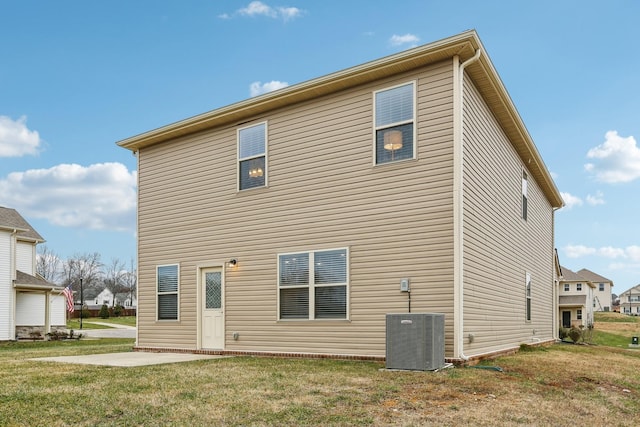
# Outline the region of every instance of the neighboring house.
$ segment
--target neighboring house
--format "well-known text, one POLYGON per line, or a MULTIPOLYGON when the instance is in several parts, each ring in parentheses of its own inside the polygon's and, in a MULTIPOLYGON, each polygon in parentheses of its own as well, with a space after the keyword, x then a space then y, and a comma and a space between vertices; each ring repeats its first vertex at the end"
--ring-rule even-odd
POLYGON ((275 354, 383 359, 385 355, 385 317, 387 313, 432 312, 445 314, 445 358, 454 362, 515 350, 520 344, 550 342, 557 337, 554 260, 554 210, 564 205, 554 182, 475 31, 468 32, 399 53, 208 112, 119 142, 137 155, 139 179, 138 198, 138 325, 137 348, 239 354, 275 354))
POLYGON ((619 296, 620 304, 620 313, 633 315, 638 316, 640 315, 640 284, 624 292, 619 296))
POLYGON ((593 305, 595 285, 590 281, 579 274, 565 267, 561 267, 562 273, 562 277, 559 282, 559 301, 558 306, 559 312, 560 326, 567 328, 593 325, 594 318, 593 316, 594 310, 593 305))
POLYGON ((45 241, 15 209, 0 207, 0 341, 13 340, 19 338, 29 338, 37 334, 43 338, 49 331, 66 328, 66 302, 62 292, 63 288, 46 281, 36 273, 36 245, 45 241))
POLYGON ((99 308, 103 305, 107 305, 109 307, 114 307, 118 305, 127 308, 132 308, 136 307, 137 302, 133 293, 118 293, 114 295, 112 291, 105 287, 93 300, 94 304, 89 306, 90 309, 99 308))
POLYGON ((593 305, 595 311, 612 311, 612 295, 613 281, 584 268, 576 272, 581 276, 590 281, 595 285, 593 305))

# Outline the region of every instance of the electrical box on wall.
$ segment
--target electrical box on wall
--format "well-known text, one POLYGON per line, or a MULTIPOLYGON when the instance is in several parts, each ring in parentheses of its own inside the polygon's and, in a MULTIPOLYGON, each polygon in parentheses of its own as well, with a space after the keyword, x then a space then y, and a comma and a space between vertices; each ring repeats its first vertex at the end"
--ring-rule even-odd
POLYGON ((404 278, 400 280, 400 291, 403 292, 410 292, 410 285, 409 280, 408 278, 404 278))

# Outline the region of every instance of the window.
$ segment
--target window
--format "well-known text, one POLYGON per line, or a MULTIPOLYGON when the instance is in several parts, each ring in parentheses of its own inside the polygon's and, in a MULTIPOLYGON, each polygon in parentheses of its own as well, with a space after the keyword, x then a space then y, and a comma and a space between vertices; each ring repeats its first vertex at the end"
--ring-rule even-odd
POLYGON ((527 272, 525 276, 525 281, 526 303, 526 319, 527 321, 531 321, 531 277, 530 273, 527 272))
POLYGON ((603 283, 599 283, 599 291, 601 292, 605 291, 605 284, 603 283))
POLYGON ((570 284, 564 284, 564 291, 566 292, 570 291, 570 284))
POLYGON ((582 320, 582 309, 577 309, 577 320, 582 320))
POLYGON ((347 249, 336 249, 331 250, 278 255, 279 319, 347 319, 347 292, 348 274, 347 261, 348 253, 347 249))
POLYGON ((244 128, 238 130, 238 171, 239 175, 238 180, 238 189, 242 190, 266 186, 266 178, 267 174, 266 163, 266 142, 267 128, 266 123, 267 122, 244 128))
POLYGON ((178 284, 179 270, 178 265, 166 265, 157 267, 157 320, 178 320, 178 284))
POLYGON ((379 164, 415 158, 414 136, 415 110, 414 103, 415 83, 410 83, 380 91, 374 92, 375 104, 375 163, 379 164))
POLYGON ((577 284, 576 285, 576 290, 578 291, 582 291, 582 285, 583 284, 579 283, 577 284))
POLYGON ((527 220, 528 200, 528 178, 527 174, 523 169, 522 174, 522 217, 525 221, 527 220))

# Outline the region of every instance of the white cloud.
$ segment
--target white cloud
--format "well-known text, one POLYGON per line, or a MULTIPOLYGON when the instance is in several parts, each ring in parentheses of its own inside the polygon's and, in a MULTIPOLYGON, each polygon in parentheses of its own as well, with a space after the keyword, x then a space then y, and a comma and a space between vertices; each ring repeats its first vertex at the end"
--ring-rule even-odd
POLYGON ((398 46, 408 44, 415 46, 420 39, 416 36, 411 34, 400 35, 396 35, 394 34, 390 39, 390 43, 394 46, 398 46))
POLYGON ((257 81, 250 84, 250 96, 253 97, 269 92, 277 90, 288 86, 287 82, 274 81, 268 82, 263 83, 259 81, 257 81))
POLYGON ((565 255, 570 258, 577 258, 589 255, 592 255, 596 253, 596 248, 587 247, 582 245, 567 245, 564 249, 565 255))
POLYGON ((620 248, 616 248, 609 246, 607 247, 602 247, 598 249, 597 254, 604 257, 609 258, 615 259, 620 258, 626 258, 627 256, 624 249, 620 248))
POLYGON ((584 205, 582 199, 567 192, 560 192, 561 196, 563 199, 565 204, 565 208, 568 210, 574 207, 575 206, 580 206, 584 205))
POLYGON ((626 247, 626 253, 628 257, 632 260, 636 262, 640 262, 640 246, 634 245, 626 247))
POLYGON ((594 194, 594 196, 590 194, 587 195, 586 200, 588 204, 593 206, 605 204, 604 197, 603 199, 604 195, 601 191, 597 191, 595 196, 594 194))
POLYGON ((24 115, 15 121, 8 117, 4 116, 0 116, 0 157, 20 157, 26 155, 36 155, 40 150, 42 142, 38 132, 27 128, 26 122, 27 120, 24 115))
POLYGON ((617 131, 608 131, 605 135, 605 142, 602 144, 590 149, 587 153, 587 157, 595 162, 585 164, 584 167, 587 172, 595 174, 596 180, 609 183, 629 182, 634 180, 640 178, 640 148, 636 145, 636 141, 633 136, 626 137, 622 137, 618 135, 617 131))
POLYGON ((136 187, 137 175, 136 171, 129 172, 122 163, 101 163, 85 167, 75 164, 61 164, 48 169, 37 169, 11 173, 4 179, 0 179, 0 205, 12 207, 27 216, 45 219, 54 225, 66 227, 75 227, 99 230, 135 231, 136 199, 136 187))
MULTIPOLYGON (((303 15, 304 11, 295 7, 284 7, 280 6, 276 7, 272 7, 260 1, 252 1, 248 6, 237 10, 236 13, 245 16, 253 17, 258 16, 263 16, 275 19, 282 18, 285 22, 299 17, 303 15)), ((229 19, 230 15, 226 14, 219 15, 220 18, 225 19, 229 19)))
POLYGON ((226 20, 231 19, 231 16, 230 15, 226 13, 221 13, 223 14, 218 15, 218 18, 226 20))

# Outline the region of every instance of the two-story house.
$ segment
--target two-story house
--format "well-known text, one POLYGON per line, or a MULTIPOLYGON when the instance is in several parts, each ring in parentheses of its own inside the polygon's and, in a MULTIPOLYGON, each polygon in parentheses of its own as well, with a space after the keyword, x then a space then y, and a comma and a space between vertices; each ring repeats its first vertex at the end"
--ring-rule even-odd
POLYGON ((522 343, 547 343, 557 338, 554 260, 554 211, 564 203, 546 166, 475 31, 470 31, 198 115, 118 142, 136 154, 138 162, 138 350, 183 351, 242 354, 274 354, 385 359, 385 317, 387 313, 432 312, 445 314, 445 358, 454 362, 515 350, 522 343))
POLYGON ((613 281, 587 269, 583 268, 576 273, 593 283, 595 287, 594 292, 593 307, 594 311, 612 311, 612 295, 613 281))
POLYGON ((63 288, 50 283, 36 274, 36 245, 44 241, 35 229, 14 209, 0 207, 0 341, 13 340, 19 338, 29 338, 37 335, 44 337, 46 333, 66 327, 66 301, 62 292, 63 288))
POLYGON ((640 284, 639 284, 622 293, 619 297, 620 303, 620 313, 632 315, 636 316, 640 316, 640 284))
POLYGON ((594 320, 594 298, 595 286, 592 282, 581 275, 563 266, 561 266, 562 276, 559 282, 559 301, 558 306, 559 312, 560 326, 567 328, 592 325, 594 320))

